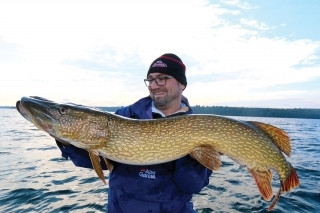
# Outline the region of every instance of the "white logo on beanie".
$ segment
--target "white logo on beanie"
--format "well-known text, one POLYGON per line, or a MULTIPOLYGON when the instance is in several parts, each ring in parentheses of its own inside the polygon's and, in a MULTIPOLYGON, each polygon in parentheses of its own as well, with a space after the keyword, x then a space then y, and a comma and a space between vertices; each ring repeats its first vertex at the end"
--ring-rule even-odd
POLYGON ((151 66, 154 67, 167 67, 167 65, 160 60, 158 61, 157 61, 151 66))

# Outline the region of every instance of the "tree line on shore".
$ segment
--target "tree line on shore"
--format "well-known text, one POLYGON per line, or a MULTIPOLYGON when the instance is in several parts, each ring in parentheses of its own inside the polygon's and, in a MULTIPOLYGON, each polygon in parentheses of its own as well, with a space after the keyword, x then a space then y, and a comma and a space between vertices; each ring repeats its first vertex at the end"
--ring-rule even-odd
POLYGON ((293 118, 301 118, 316 119, 320 119, 320 109, 316 109, 296 108, 292 109, 272 108, 256 108, 238 107, 234 107, 212 106, 203 106, 197 105, 192 107, 193 110, 195 114, 214 114, 228 116, 239 116, 262 117, 270 117, 293 118))
MULTIPOLYGON (((225 116, 239 116, 262 117, 269 117, 292 118, 299 118, 316 119, 320 119, 320 109, 295 108, 291 109, 281 108, 260 108, 238 107, 216 106, 204 106, 196 105, 191 107, 193 110, 194 114, 213 114, 225 116)), ((114 112, 121 107, 96 107, 102 110, 110 112, 114 112)), ((12 106, 0 106, 0 108, 16 108, 12 106)))
MULTIPOLYGON (((292 118, 299 118, 316 119, 320 119, 320 109, 292 108, 294 109, 276 108, 258 108, 238 107, 216 106, 204 106, 196 105, 191 107, 193 110, 194 114, 213 114, 225 116, 239 116, 262 117, 269 117, 292 118)), ((99 107, 100 109, 111 112, 113 112, 122 107, 99 107)))

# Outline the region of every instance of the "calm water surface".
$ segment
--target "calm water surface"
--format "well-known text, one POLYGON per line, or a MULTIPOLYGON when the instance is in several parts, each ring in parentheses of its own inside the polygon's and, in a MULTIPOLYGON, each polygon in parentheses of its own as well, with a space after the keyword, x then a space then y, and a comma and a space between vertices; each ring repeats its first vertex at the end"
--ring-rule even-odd
MULTIPOLYGON (((66 161, 61 156, 60 151, 56 146, 53 139, 44 132, 40 131, 32 124, 26 120, 14 109, 0 109, 0 212, 106 212, 108 184, 104 186, 93 170, 75 167, 70 160, 66 161)), ((301 185, 287 194, 282 195, 273 212, 320 212, 320 119, 293 119, 249 117, 233 117, 237 119, 260 121, 274 125, 287 131, 292 141, 293 153, 289 160, 298 173, 301 185)), ((240 167, 226 156, 222 156, 223 165, 219 171, 214 172, 210 179, 210 184, 197 195, 193 199, 195 207, 198 213, 220 212, 266 212, 270 203, 263 200, 260 195, 252 177, 246 169, 240 167)), ((274 172, 273 185, 274 194, 279 189, 279 179, 274 172)), ((108 177, 108 171, 104 175, 108 177)))

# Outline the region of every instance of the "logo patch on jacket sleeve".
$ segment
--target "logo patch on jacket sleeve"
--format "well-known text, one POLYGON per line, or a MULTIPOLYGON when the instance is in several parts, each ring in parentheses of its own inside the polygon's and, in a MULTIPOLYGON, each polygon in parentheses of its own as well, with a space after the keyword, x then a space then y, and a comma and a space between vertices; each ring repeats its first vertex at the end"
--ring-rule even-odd
POLYGON ((155 179, 156 179, 156 172, 148 169, 142 168, 141 169, 139 173, 139 176, 144 178, 155 179))

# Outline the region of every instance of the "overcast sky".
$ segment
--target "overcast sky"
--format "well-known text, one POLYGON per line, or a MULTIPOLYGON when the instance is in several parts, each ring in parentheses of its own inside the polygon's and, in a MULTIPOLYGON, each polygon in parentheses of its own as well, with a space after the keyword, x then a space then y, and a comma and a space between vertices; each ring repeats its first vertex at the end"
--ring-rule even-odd
POLYGON ((217 1, 185 0, 142 1, 136 0, 98 1, 94 0, 82 1, 61 0, 43 1, 10 0, 0 2, 0 105, 14 106, 16 101, 23 96, 41 96, 57 102, 70 102, 92 106, 123 106, 128 105, 147 95, 148 91, 143 81, 150 63, 157 57, 165 53, 176 53, 186 65, 188 85, 184 93, 192 105, 288 108, 320 108, 320 1, 316 0, 262 0, 258 1, 224 0, 217 1))

